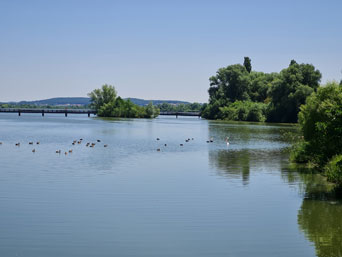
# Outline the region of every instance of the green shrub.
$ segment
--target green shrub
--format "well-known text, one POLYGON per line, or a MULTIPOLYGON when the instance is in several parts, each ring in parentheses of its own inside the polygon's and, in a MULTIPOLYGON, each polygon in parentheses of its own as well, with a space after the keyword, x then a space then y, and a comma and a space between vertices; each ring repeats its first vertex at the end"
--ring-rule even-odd
POLYGON ((325 169, 325 173, 329 181, 342 185, 342 155, 336 155, 326 164, 325 169))

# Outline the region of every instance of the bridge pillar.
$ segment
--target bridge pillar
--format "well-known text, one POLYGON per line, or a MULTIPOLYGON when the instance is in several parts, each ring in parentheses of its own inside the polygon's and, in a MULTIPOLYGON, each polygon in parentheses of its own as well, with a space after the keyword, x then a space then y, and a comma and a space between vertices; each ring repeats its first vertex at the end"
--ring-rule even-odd
POLYGON ((65 111, 65 117, 67 117, 67 111, 65 111))
POLYGON ((176 114, 176 118, 178 118, 178 114, 176 114))
POLYGON ((18 112, 18 116, 21 116, 21 112, 19 110, 18 112))
POLYGON ((90 112, 88 112, 88 117, 90 117, 90 112))
POLYGON ((45 114, 43 109, 42 112, 42 117, 44 117, 44 113, 45 114))

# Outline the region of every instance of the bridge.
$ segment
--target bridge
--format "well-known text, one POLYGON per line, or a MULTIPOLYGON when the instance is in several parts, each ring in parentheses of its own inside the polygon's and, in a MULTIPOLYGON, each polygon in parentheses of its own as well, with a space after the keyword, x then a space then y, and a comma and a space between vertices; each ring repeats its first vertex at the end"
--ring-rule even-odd
MULTIPOLYGON (((96 115, 96 111, 92 109, 57 109, 29 108, 0 108, 0 113, 18 113, 19 117, 23 113, 40 113, 43 117, 46 113, 53 114, 64 114, 66 118, 68 114, 87 114, 89 118, 91 114, 96 115)), ((160 112, 160 115, 171 116, 176 116, 177 119, 178 117, 179 116, 195 116, 199 117, 201 116, 200 112, 160 112)))
POLYGON ((22 113, 41 113, 43 117, 46 113, 57 114, 64 114, 66 118, 68 114, 87 114, 89 118, 91 114, 96 115, 96 111, 95 110, 87 109, 50 109, 32 108, 0 108, 0 114, 1 112, 12 113, 18 113, 18 114, 20 117, 22 113))

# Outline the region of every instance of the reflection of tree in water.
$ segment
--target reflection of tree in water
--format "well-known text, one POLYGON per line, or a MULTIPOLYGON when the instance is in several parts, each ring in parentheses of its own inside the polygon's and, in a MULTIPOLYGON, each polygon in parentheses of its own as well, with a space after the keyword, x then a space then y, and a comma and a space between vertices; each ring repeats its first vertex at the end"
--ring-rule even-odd
POLYGON ((250 168, 249 164, 250 160, 249 159, 249 155, 250 155, 248 150, 236 151, 232 151, 221 150, 217 151, 209 151, 209 161, 216 169, 219 175, 224 177, 233 178, 238 178, 242 177, 243 185, 247 185, 249 181, 250 168))
POLYGON ((283 177, 291 184, 294 183, 299 185, 300 193, 304 195, 304 199, 297 218, 299 227, 304 233, 307 239, 314 243, 317 256, 322 257, 338 257, 342 256, 342 190, 337 188, 332 184, 327 182, 325 177, 321 175, 313 173, 306 169, 295 166, 291 167, 282 166, 283 177))
POLYGON ((315 244, 316 252, 317 256, 322 257, 342 257, 342 205, 336 202, 305 199, 303 202, 298 214, 298 223, 300 228, 308 239, 315 244))
POLYGON ((209 163, 213 166, 219 176, 225 177, 229 179, 233 179, 242 178, 243 185, 247 185, 249 183, 250 173, 252 171, 265 171, 270 172, 274 171, 278 172, 280 168, 280 163, 284 158, 284 152, 278 149, 272 150, 254 150, 248 149, 234 150, 227 149, 223 150, 209 151, 209 163))

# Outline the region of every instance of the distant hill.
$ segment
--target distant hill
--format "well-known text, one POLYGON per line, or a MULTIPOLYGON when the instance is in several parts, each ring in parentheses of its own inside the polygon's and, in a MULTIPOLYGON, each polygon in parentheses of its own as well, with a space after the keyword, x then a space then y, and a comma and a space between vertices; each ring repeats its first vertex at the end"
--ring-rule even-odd
POLYGON ((148 105, 151 101, 153 104, 154 105, 156 105, 164 103, 175 104, 175 105, 182 104, 189 104, 190 102, 181 101, 173 100, 147 100, 135 98, 126 98, 133 102, 135 104, 142 106, 148 105))
MULTIPOLYGON (((60 97, 56 98, 53 98, 41 100, 31 101, 10 102, 6 102, 9 104, 22 105, 31 105, 44 106, 48 105, 53 106, 84 106, 90 104, 90 98, 86 97, 60 97)), ((173 105, 184 104, 189 104, 189 102, 172 100, 147 100, 135 98, 125 98, 130 100, 135 104, 142 106, 144 106, 151 102, 155 105, 164 103, 175 104, 173 105)))
POLYGON ((86 105, 90 104, 90 98, 86 97, 57 97, 59 98, 54 98, 41 100, 31 101, 23 101, 17 102, 14 104, 23 105, 48 105, 86 105))

